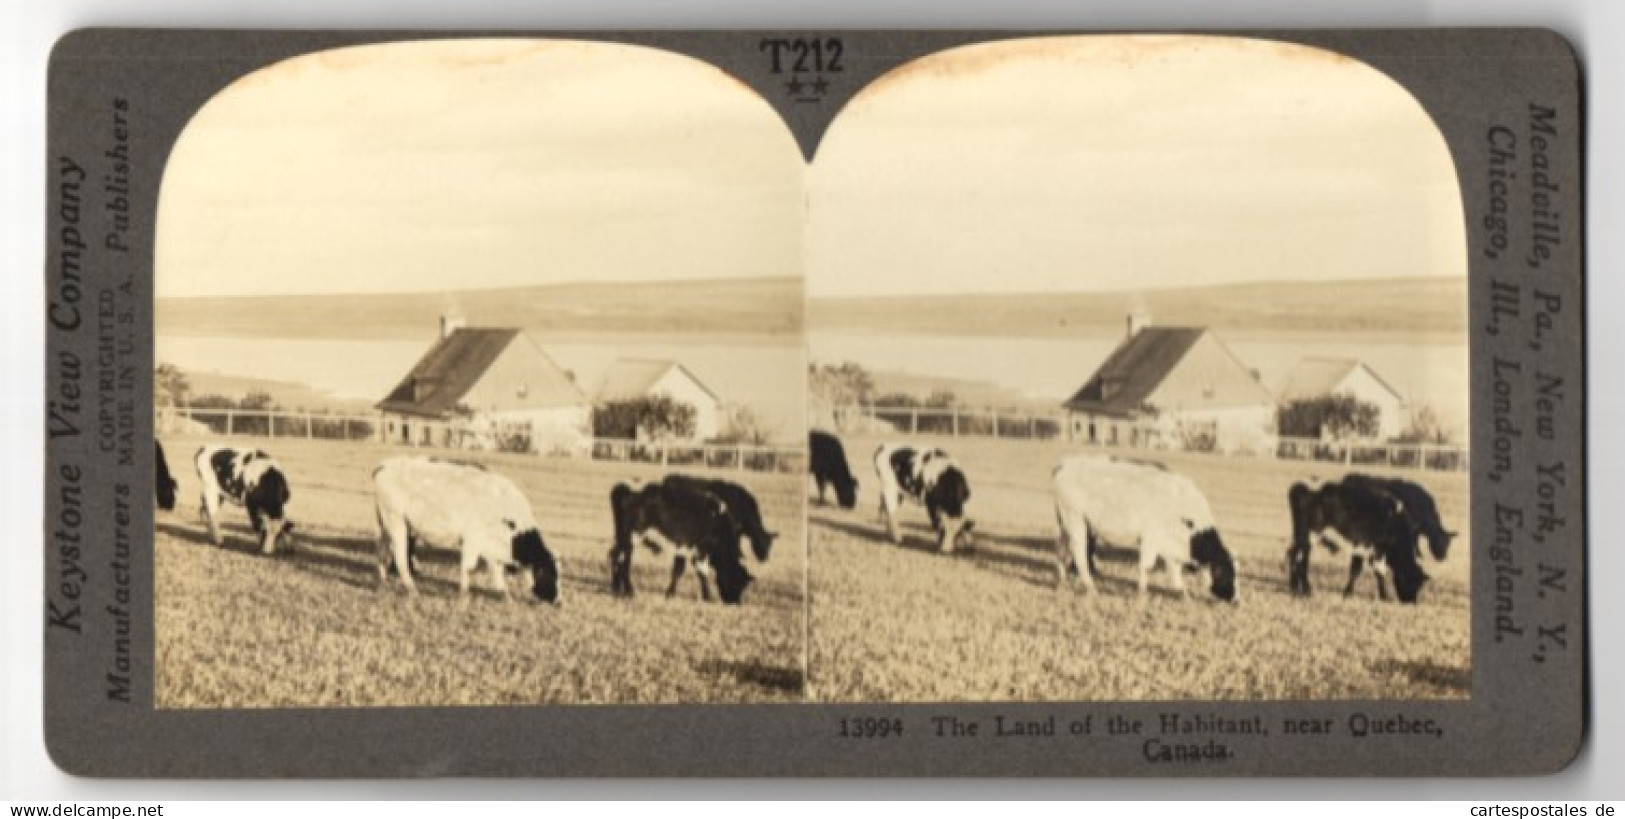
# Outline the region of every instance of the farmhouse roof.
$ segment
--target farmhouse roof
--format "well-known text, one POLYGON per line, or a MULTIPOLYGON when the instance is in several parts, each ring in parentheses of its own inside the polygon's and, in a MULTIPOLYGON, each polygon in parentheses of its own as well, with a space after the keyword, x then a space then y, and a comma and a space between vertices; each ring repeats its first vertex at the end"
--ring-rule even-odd
MULTIPOLYGON (((447 417, 485 376, 494 363, 518 340, 525 338, 518 328, 463 327, 436 341, 387 397, 376 405, 382 411, 429 417, 447 417)), ((582 395, 566 374, 538 347, 543 365, 526 381, 530 396, 537 404, 547 406, 565 406, 582 404, 582 395)))
POLYGON ((1329 395, 1336 391, 1346 378, 1359 369, 1363 369, 1380 385, 1396 399, 1402 398, 1399 393, 1368 365, 1358 359, 1334 357, 1304 357, 1289 372, 1278 397, 1282 404, 1329 395))
POLYGON ((646 396, 670 370, 676 369, 714 400, 718 400, 716 395, 684 366, 676 361, 667 359, 620 359, 613 363, 604 375, 596 396, 599 401, 622 401, 646 396))
POLYGON ((1271 406, 1274 400, 1255 377, 1206 327, 1147 327, 1124 340, 1064 406, 1072 410, 1110 416, 1131 417, 1155 408, 1167 409, 1208 407, 1271 406))

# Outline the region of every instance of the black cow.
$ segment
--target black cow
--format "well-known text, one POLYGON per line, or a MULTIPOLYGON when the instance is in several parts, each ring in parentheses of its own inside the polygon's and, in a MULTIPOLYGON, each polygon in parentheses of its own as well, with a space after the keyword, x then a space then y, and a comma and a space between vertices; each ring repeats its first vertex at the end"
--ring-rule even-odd
POLYGON ((1358 482, 1328 482, 1316 488, 1297 482, 1289 490, 1288 498, 1293 520, 1293 539, 1287 553, 1290 589, 1296 595, 1310 594, 1309 564, 1312 539, 1318 539, 1335 551, 1339 540, 1352 548, 1350 572, 1344 595, 1350 595, 1367 559, 1371 562, 1381 599, 1387 600, 1386 575, 1392 571, 1396 595, 1401 602, 1415 603, 1428 576, 1417 561, 1415 532, 1399 501, 1393 496, 1358 482))
POLYGON ((615 541, 610 552, 612 594, 632 597, 631 568, 634 544, 639 541, 656 552, 669 545, 674 549, 675 557, 667 596, 673 595, 689 559, 693 560, 703 599, 710 601, 708 577, 714 570, 720 599, 727 604, 740 604, 745 589, 754 579, 743 564, 739 528, 716 495, 664 482, 647 484, 636 491, 626 484, 617 484, 609 495, 615 522, 615 541))
POLYGON ((200 448, 194 460, 201 486, 203 509, 211 539, 217 546, 223 543, 218 526, 221 503, 227 499, 246 508, 253 529, 260 537, 262 554, 270 555, 290 535, 294 527, 284 514, 291 495, 287 480, 278 464, 262 450, 242 450, 213 445, 200 448))
POLYGON ((757 500, 747 487, 726 480, 702 478, 673 473, 665 478, 665 483, 691 491, 710 493, 722 501, 726 513, 732 520, 739 532, 750 541, 752 551, 758 561, 767 562, 777 533, 766 531, 757 500))
POLYGON ((1345 484, 1361 485, 1376 491, 1386 492, 1401 503, 1405 515, 1415 532, 1427 541, 1429 550, 1435 560, 1442 561, 1447 557, 1449 547, 1456 533, 1444 529, 1435 501, 1426 488, 1416 483, 1396 478, 1387 478, 1355 474, 1349 474, 1342 479, 1345 484))
POLYGON ((883 443, 875 452, 875 467, 881 490, 881 510, 893 543, 902 542, 896 521, 898 509, 905 498, 911 498, 926 507, 932 528, 938 534, 938 551, 951 552, 958 546, 969 544, 974 522, 966 517, 965 506, 970 497, 970 489, 964 472, 948 454, 940 449, 920 451, 908 446, 883 443))
POLYGON ((159 509, 165 511, 171 511, 175 508, 178 485, 171 473, 161 443, 155 440, 155 480, 156 502, 159 509))
POLYGON ((809 433, 810 471, 817 485, 820 505, 825 503, 826 486, 833 486, 839 506, 844 509, 852 509, 856 505, 858 482, 851 472, 840 439, 829 433, 814 431, 809 433))

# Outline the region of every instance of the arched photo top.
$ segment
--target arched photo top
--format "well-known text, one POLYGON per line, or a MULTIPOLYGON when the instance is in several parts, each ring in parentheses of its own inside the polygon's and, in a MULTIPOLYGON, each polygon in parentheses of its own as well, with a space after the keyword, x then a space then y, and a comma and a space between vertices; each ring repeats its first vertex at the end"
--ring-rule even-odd
POLYGON ((292 58, 250 73, 221 91, 195 114, 170 153, 160 196, 156 254, 157 297, 388 293, 546 285, 572 282, 683 281, 798 276, 802 231, 802 157, 781 119, 755 92, 711 64, 659 49, 612 43, 514 38, 425 40, 340 48, 292 58))
MULTIPOLYGON (((949 49, 889 71, 857 95, 825 134, 809 178, 808 289, 813 297, 1160 289, 1245 282, 1357 281, 1466 276, 1466 239, 1457 177, 1444 137, 1416 99, 1388 76, 1357 60, 1312 47, 1242 37, 1089 35, 1007 40, 949 49)), ((1466 314, 1464 299, 1448 329, 1461 330, 1466 314)))

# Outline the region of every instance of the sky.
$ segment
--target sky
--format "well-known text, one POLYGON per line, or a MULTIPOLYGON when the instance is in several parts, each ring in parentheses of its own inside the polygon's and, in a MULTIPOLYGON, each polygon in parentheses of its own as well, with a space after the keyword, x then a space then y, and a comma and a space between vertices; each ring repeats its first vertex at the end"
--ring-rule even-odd
POLYGON ((1300 46, 1231 38, 1171 36, 1070 36, 978 44, 925 57, 883 76, 839 112, 809 168, 773 109, 719 69, 665 51, 616 44, 512 39, 414 42, 340 49, 292 59, 247 75, 205 105, 178 140, 161 189, 156 261, 159 297, 435 291, 593 281, 679 280, 803 275, 811 296, 1117 291, 1254 281, 1466 275, 1460 195, 1443 138, 1410 94, 1364 63, 1300 46))
POLYGON ((1410 94, 1375 70, 1351 59, 1300 46, 1230 38, 1157 36, 1040 38, 967 46, 927 57, 887 74, 859 94, 825 134, 810 172, 806 277, 810 297, 1115 291, 1276 280, 1318 280, 1467 275, 1464 218, 1454 170, 1442 136, 1410 94))
POLYGON ((592 281, 688 280, 800 275, 804 230, 803 159, 775 112, 753 92, 714 67, 669 52, 615 44, 514 39, 415 42, 339 49, 291 59, 246 76, 219 93, 198 112, 175 145, 160 192, 156 271, 159 297, 434 291, 592 281))

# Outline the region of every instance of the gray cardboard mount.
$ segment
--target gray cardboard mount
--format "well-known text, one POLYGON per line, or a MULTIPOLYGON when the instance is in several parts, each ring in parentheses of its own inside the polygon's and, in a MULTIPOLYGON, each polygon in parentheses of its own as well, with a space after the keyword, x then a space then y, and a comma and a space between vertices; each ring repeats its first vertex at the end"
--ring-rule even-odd
MULTIPOLYGON (((117 439, 150 440, 152 395, 154 217, 162 168, 177 135, 210 96, 250 71, 296 55, 357 44, 456 37, 546 37, 649 45, 710 62, 752 87, 780 112, 809 158, 840 106, 872 80, 907 61, 950 47, 989 40, 1104 32, 928 31, 531 32, 92 30, 65 35, 52 54, 49 82, 47 226, 45 723, 51 758, 72 774, 115 777, 638 776, 820 776, 1515 775, 1558 771, 1578 753, 1586 726, 1584 314, 1582 117, 1578 60, 1564 39, 1541 30, 1245 31, 1221 33, 1313 45, 1362 60, 1409 89, 1445 135, 1458 175, 1468 230, 1472 399, 1472 694, 1464 702, 1101 702, 977 705, 588 706, 161 711, 154 709, 152 449, 117 439), (1205 717, 1328 718, 1343 726, 1356 713, 1397 727, 1432 720, 1439 734, 1224 737, 1232 753, 1221 763, 1175 766, 1154 763, 1142 752, 1146 735, 1036 738, 942 738, 928 728, 933 716, 1082 719, 1156 719, 1166 713, 1205 717), (1536 110, 1550 109, 1545 175, 1558 235, 1546 264, 1532 270, 1518 251, 1492 259, 1482 252, 1492 200, 1492 129, 1506 128, 1526 138, 1536 110), (109 213, 92 198, 76 209, 62 186, 69 165, 101 164, 113 137, 115 99, 126 99, 129 134, 128 251, 99 249, 109 213), (840 38, 845 66, 817 105, 795 101, 773 70, 764 39, 840 38), (1520 530, 1508 542, 1511 560, 1490 560, 1499 509, 1515 508, 1551 523, 1543 540, 1520 530), (839 736, 841 717, 898 716, 910 729, 897 739, 856 741, 839 736), (110 693, 128 677, 127 702, 110 693), (66 251, 85 241, 75 266, 66 251)), ((1511 248, 1526 251, 1538 241, 1533 168, 1524 165, 1505 194, 1511 248)))

